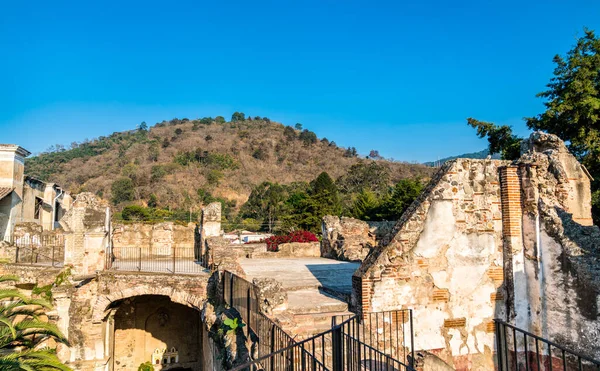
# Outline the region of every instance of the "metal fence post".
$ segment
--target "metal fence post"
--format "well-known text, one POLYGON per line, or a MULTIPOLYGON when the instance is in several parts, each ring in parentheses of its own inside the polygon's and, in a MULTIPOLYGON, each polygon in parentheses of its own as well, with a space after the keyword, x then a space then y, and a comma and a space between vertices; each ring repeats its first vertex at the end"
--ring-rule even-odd
POLYGON ((332 358, 333 364, 332 371, 343 371, 343 353, 342 334, 341 327, 337 326, 332 329, 332 358))
POLYGON ((176 248, 174 245, 172 248, 172 273, 175 274, 176 257, 176 248))
POLYGON ((138 271, 141 271, 142 252, 142 248, 140 246, 138 249, 139 254, 138 265, 138 271))
POLYGON ((412 363, 414 363, 410 366, 413 367, 415 366, 415 358, 414 341, 414 337, 413 318, 413 311, 411 308, 409 312, 410 324, 411 344, 411 351, 412 363))
MULTIPOLYGON (((275 351, 275 324, 271 325, 270 347, 270 353, 274 353, 275 351)), ((275 366, 275 362, 274 358, 271 362, 271 371, 274 371, 275 366)))
POLYGON ((250 297, 251 291, 250 287, 248 287, 247 292, 247 298, 246 302, 247 308, 246 313, 247 311, 247 316, 246 321, 249 327, 252 328, 251 319, 251 299, 250 297))
POLYGON ((501 329, 502 325, 494 320, 495 325, 496 339, 496 353, 498 368, 499 371, 503 371, 504 370, 503 363, 503 346, 501 338, 501 329))

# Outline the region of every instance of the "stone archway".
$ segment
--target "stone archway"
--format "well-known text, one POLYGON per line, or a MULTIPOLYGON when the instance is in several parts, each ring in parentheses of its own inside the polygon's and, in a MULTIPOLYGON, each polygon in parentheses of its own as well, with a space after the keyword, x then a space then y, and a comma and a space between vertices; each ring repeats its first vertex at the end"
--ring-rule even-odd
POLYGON ((92 323, 101 323, 109 315, 111 304, 124 299, 146 295, 165 296, 169 297, 172 302, 184 305, 196 310, 200 311, 207 297, 200 297, 188 292, 177 290, 171 287, 165 286, 156 286, 154 287, 142 286, 132 287, 124 288, 120 290, 116 290, 110 294, 98 296, 92 309, 92 323))
POLYGON ((128 370, 137 369, 142 363, 149 362, 156 366, 161 365, 169 369, 177 367, 181 369, 200 370, 203 362, 202 349, 202 324, 200 311, 189 306, 174 302, 164 295, 140 295, 122 299, 111 303, 109 319, 110 327, 107 333, 110 346, 109 364, 112 370, 128 370))

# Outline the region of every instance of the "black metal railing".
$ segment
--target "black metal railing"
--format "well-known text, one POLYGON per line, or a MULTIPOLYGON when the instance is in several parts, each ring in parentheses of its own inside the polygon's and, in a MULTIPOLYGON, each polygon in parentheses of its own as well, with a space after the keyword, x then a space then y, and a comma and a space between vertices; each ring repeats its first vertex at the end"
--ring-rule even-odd
POLYGON ((18 236, 13 238, 11 243, 14 248, 15 259, 15 263, 23 264, 49 266, 56 267, 62 267, 64 264, 64 253, 65 249, 64 236, 60 234, 50 234, 48 235, 36 235, 18 236))
POLYGON ((292 344, 286 348, 280 349, 246 364, 233 368, 232 371, 253 370, 269 370, 273 371, 286 370, 325 370, 340 371, 345 370, 416 371, 413 367, 402 362, 359 340, 359 336, 356 332, 359 327, 357 315, 334 326, 329 330, 302 341, 292 344))
POLYGON ((205 272, 201 256, 197 256, 195 247, 179 247, 175 246, 167 247, 155 247, 145 246, 141 247, 125 246, 111 246, 106 249, 106 255, 105 270, 132 271, 177 274, 196 274, 205 272))
POLYGON ((272 353, 280 349, 286 348, 295 343, 294 339, 268 317, 261 313, 255 289, 255 285, 244 279, 228 271, 224 271, 222 276, 223 292, 223 298, 225 302, 239 313, 242 319, 250 328, 259 340, 257 349, 259 358, 272 353))
POLYGON ((412 344, 412 313, 408 311, 392 311, 379 314, 371 314, 374 321, 381 321, 389 332, 394 328, 403 329, 402 335, 387 337, 382 348, 389 350, 387 355, 381 348, 382 337, 374 339, 368 344, 363 333, 367 324, 357 316, 332 319, 332 328, 303 341, 297 342, 288 334, 260 311, 254 285, 230 272, 225 271, 222 277, 224 301, 239 312, 241 317, 258 339, 258 357, 253 361, 237 367, 232 370, 268 370, 272 371, 287 370, 361 370, 414 371, 406 360, 409 353, 414 355, 412 344), (392 354, 402 353, 402 358, 395 358, 392 354), (410 350, 404 346, 410 341, 410 350), (406 323, 410 323, 410 335, 408 329, 406 323))
MULTIPOLYGON (((357 318, 355 325, 349 335, 368 347, 365 350, 373 348, 395 359, 403 361, 406 364, 411 364, 415 358, 413 322, 412 310, 407 309, 403 310, 395 310, 369 313, 365 313, 362 318, 357 318)), ((335 325, 353 317, 352 314, 332 317, 332 327, 336 326, 335 325)))
POLYGON ((496 351, 498 367, 498 371, 519 370, 527 371, 534 370, 563 370, 561 371, 574 370, 584 371, 591 370, 600 370, 600 362, 568 349, 558 344, 518 328, 501 320, 494 320, 496 329, 496 351))

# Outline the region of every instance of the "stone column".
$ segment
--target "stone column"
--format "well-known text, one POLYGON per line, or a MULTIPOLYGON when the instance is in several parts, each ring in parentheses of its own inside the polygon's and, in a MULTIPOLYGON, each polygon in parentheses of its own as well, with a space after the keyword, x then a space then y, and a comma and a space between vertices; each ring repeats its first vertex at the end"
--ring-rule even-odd
POLYGON ((505 166, 499 168, 502 214, 502 228, 504 259, 504 282, 507 295, 506 301, 507 309, 507 321, 513 320, 519 310, 518 306, 527 306, 527 291, 525 285, 519 285, 520 282, 524 282, 526 278, 524 263, 522 232, 522 219, 521 188, 520 184, 518 166, 505 166))
POLYGON ((106 201, 98 199, 96 196, 90 193, 81 193, 76 198, 71 208, 60 222, 65 231, 65 265, 73 265, 73 275, 89 275, 104 269, 105 265, 106 250, 109 246, 110 238, 109 234, 110 228, 110 210, 106 201))
POLYGON ((211 237, 217 237, 221 235, 221 202, 215 202, 208 205, 202 209, 202 214, 200 224, 200 254, 204 257, 206 253, 206 240, 211 237))

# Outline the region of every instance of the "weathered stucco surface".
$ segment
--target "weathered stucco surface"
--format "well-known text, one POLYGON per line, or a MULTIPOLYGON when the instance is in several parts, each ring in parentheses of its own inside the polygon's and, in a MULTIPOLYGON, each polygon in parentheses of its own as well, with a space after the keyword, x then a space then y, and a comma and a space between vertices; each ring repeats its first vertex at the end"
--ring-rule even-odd
POLYGON ((391 240, 388 244, 373 251, 354 275, 353 304, 364 312, 408 308, 414 310, 415 348, 433 351, 454 367, 487 370, 493 367, 490 355, 494 350, 493 318, 503 315, 502 295, 498 295, 502 284, 502 235, 498 167, 506 164, 502 161, 459 159, 445 165, 421 196, 402 217, 393 230, 391 240))
MULTIPOLYGON (((423 193, 411 206, 396 225, 390 236, 369 254, 353 278, 353 306, 364 312, 406 308, 414 309, 415 348, 428 350, 456 369, 488 370, 494 368, 494 318, 500 318, 521 328, 595 358, 600 358, 600 347, 596 341, 600 335, 599 307, 600 299, 600 230, 591 224, 590 178, 587 172, 568 151, 563 142, 556 136, 535 132, 523 144, 521 159, 511 163, 504 161, 459 159, 444 165, 423 193)), ((517 340, 518 351, 524 351, 523 345, 517 340)))
POLYGON ((514 164, 518 167, 522 197, 522 238, 512 241, 507 259, 511 261, 514 268, 512 279, 507 282, 513 290, 514 300, 509 302, 509 320, 532 332, 560 343, 570 348, 596 359, 600 359, 600 346, 597 341, 600 336, 600 231, 598 227, 591 225, 591 206, 590 177, 584 167, 570 154, 562 141, 556 136, 537 132, 533 134, 523 145, 521 159, 514 164))

